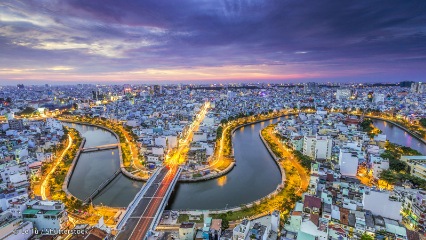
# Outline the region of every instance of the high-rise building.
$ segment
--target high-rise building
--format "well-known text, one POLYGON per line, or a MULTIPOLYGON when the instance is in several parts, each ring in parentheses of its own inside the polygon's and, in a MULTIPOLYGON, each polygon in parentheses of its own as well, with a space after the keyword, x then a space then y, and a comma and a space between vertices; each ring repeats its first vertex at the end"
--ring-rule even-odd
POLYGON ((304 84, 304 93, 310 94, 312 93, 316 93, 318 90, 318 83, 314 82, 309 82, 304 84))
POLYGON ((378 104, 383 104, 385 99, 385 95, 380 93, 374 93, 373 96, 373 103, 378 104))
POLYGON ((23 130, 24 126, 23 124, 23 120, 21 119, 10 119, 9 121, 8 119, 9 128, 13 130, 17 130, 19 131, 23 130))
POLYGON ((421 82, 414 82, 416 83, 412 83, 411 88, 411 92, 414 93, 422 94, 426 92, 426 84, 421 82))
POLYGON ((163 93, 163 87, 160 85, 154 85, 154 90, 153 88, 154 95, 159 96, 157 95, 162 95, 163 93))
POLYGON ((399 83, 400 88, 401 87, 405 87, 410 88, 411 86, 414 82, 412 81, 403 81, 399 83))
POLYGON ((104 100, 104 95, 101 91, 100 89, 98 90, 92 91, 92 99, 98 101, 104 100))
POLYGON ((339 156, 339 161, 340 171, 341 175, 355 177, 357 173, 358 167, 358 158, 356 153, 349 149, 340 149, 339 156))
POLYGON ((127 94, 132 92, 132 88, 129 84, 125 84, 123 87, 123 90, 124 94, 127 94))
POLYGON ((352 95, 352 91, 351 90, 346 88, 341 88, 343 89, 337 89, 336 94, 336 99, 340 101, 344 100, 348 100, 351 96, 352 95))
POLYGON ((332 148, 333 140, 328 136, 316 135, 318 136, 306 136, 304 137, 303 146, 303 154, 308 156, 314 159, 331 159, 332 148))

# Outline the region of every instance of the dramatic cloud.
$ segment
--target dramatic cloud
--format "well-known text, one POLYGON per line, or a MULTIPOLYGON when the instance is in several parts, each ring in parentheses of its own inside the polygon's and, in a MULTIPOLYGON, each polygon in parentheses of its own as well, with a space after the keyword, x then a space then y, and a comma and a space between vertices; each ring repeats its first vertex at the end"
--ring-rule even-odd
POLYGON ((424 80, 426 61, 426 2, 421 0, 415 1, 357 1, 273 0, 269 1, 253 0, 221 0, 217 1, 197 0, 150 1, 127 0, 118 1, 114 0, 5 0, 0 3, 0 81, 7 84, 26 80, 35 82, 52 81, 139 81, 242 80, 298 80, 345 81, 350 80, 375 81, 424 80))

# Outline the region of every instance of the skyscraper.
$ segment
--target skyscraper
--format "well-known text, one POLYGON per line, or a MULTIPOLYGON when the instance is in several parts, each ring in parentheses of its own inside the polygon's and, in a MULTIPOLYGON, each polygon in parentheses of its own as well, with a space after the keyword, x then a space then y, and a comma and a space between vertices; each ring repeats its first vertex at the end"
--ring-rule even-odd
POLYGON ((411 87, 411 91, 412 93, 416 93, 421 94, 426 92, 426 84, 425 84, 421 82, 414 82, 416 83, 412 83, 411 87))
POLYGON ((309 82, 304 84, 304 93, 310 94, 315 93, 318 91, 318 83, 314 82, 309 82))

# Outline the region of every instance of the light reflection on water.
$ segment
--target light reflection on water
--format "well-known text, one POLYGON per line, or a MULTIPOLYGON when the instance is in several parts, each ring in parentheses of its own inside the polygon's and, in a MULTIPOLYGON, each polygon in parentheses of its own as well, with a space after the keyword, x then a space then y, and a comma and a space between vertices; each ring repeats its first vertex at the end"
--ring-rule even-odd
POLYGON ((373 125, 381 130, 384 135, 385 133, 387 138, 390 142, 394 143, 412 148, 418 151, 422 154, 426 155, 426 145, 421 142, 403 130, 398 127, 386 122, 387 121, 373 119, 373 125))
POLYGON ((217 181, 217 185, 221 187, 225 185, 227 182, 227 176, 225 175, 223 176, 218 178, 217 181))

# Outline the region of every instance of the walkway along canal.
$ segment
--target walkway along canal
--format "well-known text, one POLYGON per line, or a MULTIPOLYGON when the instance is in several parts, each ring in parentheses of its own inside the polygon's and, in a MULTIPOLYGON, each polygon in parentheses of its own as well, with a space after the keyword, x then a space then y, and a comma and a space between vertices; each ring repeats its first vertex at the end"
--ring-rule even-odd
MULTIPOLYGON (((120 162, 118 148, 114 149, 83 153, 81 153, 70 179, 68 189, 70 193, 82 200, 86 199, 94 191, 108 178, 120 169, 120 162)), ((126 177, 122 174, 120 174, 92 200, 95 205, 105 205, 115 207, 125 207, 133 198, 143 185, 143 182, 134 181, 126 177)), ((105 130, 93 126, 71 123, 62 123, 65 125, 76 129, 86 140, 84 147, 87 148, 117 143, 118 141, 113 134, 105 130)))
MULTIPOLYGON (((219 209, 230 208, 254 201, 265 196, 274 191, 281 180, 281 175, 279 169, 263 144, 259 136, 260 130, 271 124, 280 120, 281 118, 248 125, 237 129, 233 134, 233 140, 234 154, 237 166, 226 175, 216 179, 194 183, 178 183, 167 208, 184 210, 191 209, 219 209)), ((119 167, 119 159, 117 150, 106 150, 89 153, 82 153, 71 178, 69 188, 70 192, 81 199, 85 199, 92 192, 107 178, 113 174, 119 167)), ((126 207, 143 184, 143 182, 133 181, 121 174, 96 197, 93 203, 117 207, 126 207)), ((400 128, 382 120, 373 120, 375 126, 382 130, 387 135, 390 142, 408 146, 426 155, 426 145, 416 139, 400 128)), ((87 141, 85 147, 95 146, 116 143, 117 141, 112 134, 107 131, 94 127, 77 124, 67 124, 77 129, 87 141)))

